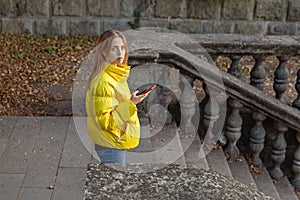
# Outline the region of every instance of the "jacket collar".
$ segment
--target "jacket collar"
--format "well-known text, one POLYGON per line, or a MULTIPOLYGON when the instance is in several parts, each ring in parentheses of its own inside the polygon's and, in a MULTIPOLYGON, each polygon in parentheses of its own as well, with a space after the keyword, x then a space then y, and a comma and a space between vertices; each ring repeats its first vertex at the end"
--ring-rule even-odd
POLYGON ((116 81, 121 82, 126 82, 128 78, 130 70, 130 66, 123 64, 114 65, 110 64, 109 65, 107 64, 105 71, 107 73, 115 79, 116 81))

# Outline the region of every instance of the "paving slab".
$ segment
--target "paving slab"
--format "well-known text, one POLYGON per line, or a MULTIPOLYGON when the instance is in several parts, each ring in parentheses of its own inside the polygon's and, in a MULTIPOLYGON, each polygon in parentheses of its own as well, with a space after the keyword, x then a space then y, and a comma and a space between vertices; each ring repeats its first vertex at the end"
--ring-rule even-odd
POLYGON ((46 117, 41 126, 41 132, 38 139, 36 141, 32 155, 26 171, 24 181, 21 187, 48 187, 54 184, 57 173, 59 163, 63 149, 70 118, 66 117, 46 117))
POLYGON ((94 144, 90 139, 88 135, 87 121, 87 117, 73 117, 73 120, 76 128, 77 134, 78 134, 81 141, 86 149, 87 149, 91 152, 94 157, 97 157, 96 151, 94 149, 94 144))
POLYGON ((17 199, 18 195, 24 176, 24 174, 0 174, 0 199, 3 200, 13 200, 17 199))
POLYGON ((60 164, 60 167, 85 167, 89 164, 88 163, 92 162, 92 154, 89 152, 87 150, 84 146, 78 134, 73 120, 70 120, 70 124, 67 133, 67 135, 63 152, 60 164))
POLYGON ((52 192, 53 191, 47 188, 21 188, 20 193, 18 199, 19 200, 50 200, 51 198, 52 192))
POLYGON ((87 168, 60 168, 58 172, 58 174, 55 186, 51 200, 83 200, 85 182, 87 175, 86 176, 87 168))
POLYGON ((9 141, 8 139, 0 139, 0 158, 1 158, 3 153, 4 153, 6 147, 9 141))
POLYGON ((14 129, 18 119, 18 117, 10 116, 0 116, 0 139, 10 139, 11 135, 12 135, 13 129, 14 129))
POLYGON ((25 173, 28 164, 28 160, 30 157, 33 150, 34 145, 35 141, 38 136, 40 132, 40 125, 44 118, 42 117, 20 117, 16 124, 13 132, 5 150, 0 159, 0 173, 25 173))

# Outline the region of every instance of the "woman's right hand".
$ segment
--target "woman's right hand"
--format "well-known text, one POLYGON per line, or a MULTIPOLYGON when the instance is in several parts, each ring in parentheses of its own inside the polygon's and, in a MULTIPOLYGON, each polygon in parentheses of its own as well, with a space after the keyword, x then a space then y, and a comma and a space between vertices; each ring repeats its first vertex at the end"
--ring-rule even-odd
POLYGON ((138 95, 136 94, 140 91, 136 90, 138 91, 133 92, 131 97, 130 100, 136 105, 141 102, 149 95, 150 91, 149 92, 145 94, 138 95))

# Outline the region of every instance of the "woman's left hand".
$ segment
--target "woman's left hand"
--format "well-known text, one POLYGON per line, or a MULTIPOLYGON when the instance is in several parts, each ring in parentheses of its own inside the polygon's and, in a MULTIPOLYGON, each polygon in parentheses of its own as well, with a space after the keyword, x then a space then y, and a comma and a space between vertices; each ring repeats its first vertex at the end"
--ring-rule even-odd
POLYGON ((138 95, 136 94, 140 91, 136 90, 138 91, 133 92, 131 97, 130 99, 135 105, 141 102, 149 95, 150 91, 149 92, 145 94, 138 95))

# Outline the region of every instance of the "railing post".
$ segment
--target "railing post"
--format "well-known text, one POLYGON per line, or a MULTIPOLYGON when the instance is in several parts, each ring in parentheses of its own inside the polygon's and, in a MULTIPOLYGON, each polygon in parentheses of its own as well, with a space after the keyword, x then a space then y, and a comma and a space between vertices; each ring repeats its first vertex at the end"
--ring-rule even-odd
POLYGON ((297 141, 298 143, 298 147, 294 154, 294 157, 292 166, 292 170, 294 174, 294 179, 291 181, 295 188, 299 191, 300 189, 300 132, 298 132, 296 136, 297 141))
POLYGON ((296 99, 295 99, 293 103, 293 107, 295 107, 299 109, 300 109, 300 68, 297 73, 297 78, 295 86, 296 90, 298 94, 296 99))
POLYGON ((203 84, 205 92, 208 97, 208 101, 204 108, 204 117, 203 122, 205 130, 206 138, 208 138, 208 140, 206 142, 207 145, 209 145, 209 143, 217 143, 217 141, 213 141, 213 138, 215 138, 215 133, 213 133, 213 128, 216 121, 219 117, 219 112, 220 110, 219 105, 217 101, 217 96, 219 93, 218 91, 212 88, 209 88, 208 90, 208 86, 205 84, 203 84))
MULTIPOLYGON (((253 111, 252 116, 255 121, 255 124, 250 131, 249 148, 250 148, 251 156, 251 161, 254 166, 258 168, 262 168, 262 161, 260 157, 260 154, 264 147, 264 143, 266 132, 263 126, 263 122, 266 118, 264 115, 257 111, 253 111)), ((263 66, 262 63, 266 56, 255 56, 255 64, 251 71, 251 73, 250 84, 259 89, 259 90, 263 90, 264 88, 264 83, 266 74, 263 66)))
MULTIPOLYGON (((297 132, 296 138, 298 143, 298 147, 294 154, 294 157, 292 166, 292 170, 294 174, 294 178, 292 181, 292 183, 296 189, 296 190, 300 191, 300 132, 297 132)), ((293 103, 293 107, 294 107, 300 110, 300 68, 297 73, 297 78, 295 86, 298 96, 297 97, 293 103)))
MULTIPOLYGON (((236 145, 237 141, 240 139, 241 135, 242 118, 239 111, 242 106, 242 104, 237 100, 229 97, 228 101, 228 105, 231 111, 231 112, 226 121, 226 130, 225 135, 227 139, 227 144, 225 148, 225 152, 227 152, 232 159, 236 160, 240 153, 238 148, 236 145)), ((227 72, 231 74, 238 78, 241 76, 241 72, 239 66, 239 61, 241 56, 235 55, 230 57, 232 61, 231 66, 227 72)))
POLYGON ((279 65, 276 70, 274 75, 275 75, 274 83, 273 87, 275 91, 276 95, 276 98, 283 102, 285 102, 283 95, 288 88, 288 79, 289 73, 286 66, 286 63, 289 58, 289 56, 278 56, 279 61, 279 65))
POLYGON ((190 85, 192 81, 188 80, 187 81, 188 77, 181 76, 180 80, 182 84, 181 85, 181 95, 180 100, 181 114, 180 131, 185 134, 195 134, 195 127, 192 123, 192 118, 195 112, 195 107, 196 103, 195 102, 196 98, 194 94, 192 89, 191 89, 190 85))
MULTIPOLYGON (((287 143, 285 139, 285 132, 289 129, 286 125, 281 122, 274 121, 274 126, 277 132, 277 135, 272 144, 272 147, 271 158, 274 164, 274 165, 270 171, 270 173, 271 177, 277 180, 279 180, 284 174, 280 168, 280 167, 282 163, 285 159, 285 155, 287 144, 287 143)), ((273 87, 276 93, 276 98, 283 102, 285 102, 285 101, 283 97, 284 92, 288 89, 288 71, 286 66, 286 62, 289 58, 289 56, 280 56, 278 57, 279 61, 279 65, 275 72, 275 76, 274 83, 273 87)))

